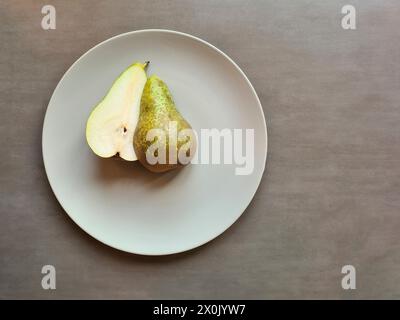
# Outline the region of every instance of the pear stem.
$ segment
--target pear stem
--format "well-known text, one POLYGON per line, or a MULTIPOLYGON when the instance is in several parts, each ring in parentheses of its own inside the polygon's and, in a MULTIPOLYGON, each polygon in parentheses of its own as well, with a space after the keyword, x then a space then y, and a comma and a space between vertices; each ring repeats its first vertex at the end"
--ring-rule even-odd
POLYGON ((150 63, 150 61, 146 61, 144 64, 143 68, 145 71, 150 63))

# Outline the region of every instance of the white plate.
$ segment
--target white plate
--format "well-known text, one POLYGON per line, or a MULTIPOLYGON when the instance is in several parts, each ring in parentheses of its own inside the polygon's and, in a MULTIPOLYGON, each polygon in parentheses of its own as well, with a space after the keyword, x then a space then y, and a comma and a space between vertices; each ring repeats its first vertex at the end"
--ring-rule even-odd
POLYGON ((57 86, 51 98, 44 121, 42 142, 45 169, 52 188, 58 200, 71 218, 90 235, 109 246, 132 253, 150 255, 161 255, 182 252, 199 246, 218 236, 236 221, 251 201, 261 180, 265 166, 267 151, 267 134, 265 120, 261 105, 255 91, 246 76, 230 58, 209 43, 190 35, 168 30, 142 30, 122 34, 104 41, 87 52, 70 67, 57 86), (146 171, 140 164, 110 159, 99 159, 89 148, 85 139, 85 127, 88 116, 92 109, 106 93, 117 76, 134 61, 151 61, 148 74, 155 73, 163 79, 169 87, 179 110, 198 132, 203 128, 253 128, 255 133, 254 171, 251 175, 235 176, 235 165, 192 164, 182 169, 164 174, 156 174, 146 171))

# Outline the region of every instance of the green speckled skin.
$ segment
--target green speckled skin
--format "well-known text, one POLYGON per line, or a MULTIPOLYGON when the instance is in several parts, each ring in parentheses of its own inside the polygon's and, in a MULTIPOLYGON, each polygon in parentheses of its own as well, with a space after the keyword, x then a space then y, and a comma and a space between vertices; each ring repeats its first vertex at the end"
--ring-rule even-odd
MULTIPOLYGON (((145 154, 147 149, 153 142, 146 140, 146 136, 149 130, 154 129, 162 129, 166 136, 166 150, 169 150, 169 141, 168 137, 169 123, 176 120, 178 133, 183 129, 190 129, 191 127, 188 122, 184 119, 175 106, 172 96, 166 84, 157 76, 153 75, 147 81, 142 94, 139 120, 135 132, 133 141, 136 154, 140 162, 148 169, 155 172, 164 172, 181 166, 181 164, 170 164, 167 151, 167 164, 158 164, 152 165, 147 162, 145 154)), ((176 147, 176 152, 178 152, 179 148, 190 140, 189 136, 185 141, 178 141, 176 147)), ((191 158, 194 154, 196 146, 196 141, 191 141, 192 147, 191 158)))

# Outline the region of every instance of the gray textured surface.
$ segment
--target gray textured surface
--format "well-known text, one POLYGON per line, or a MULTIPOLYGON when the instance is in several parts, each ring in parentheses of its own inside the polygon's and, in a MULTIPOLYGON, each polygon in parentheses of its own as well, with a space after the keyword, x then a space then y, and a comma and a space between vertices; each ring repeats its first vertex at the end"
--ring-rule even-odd
POLYGON ((0 298, 400 298, 400 105, 400 5, 398 1, 160 1, 51 1, 57 9, 57 30, 45 31, 40 28, 42 1, 1 1, 0 6, 0 143, 2 147, 0 169, 0 298), (41 134, 43 118, 50 96, 62 74, 84 52, 99 42, 119 33, 145 28, 166 28, 194 34, 210 42, 230 55, 248 75, 258 93, 264 108, 269 129, 269 148, 266 173, 253 202, 239 221, 218 239, 199 249, 180 255, 157 258, 136 256, 120 252, 102 245, 79 229, 65 214, 53 195, 46 178, 41 157, 41 134), (345 31, 340 27, 341 7, 349 2, 357 7, 357 31, 345 31), (352 263, 357 269, 357 291, 345 292, 340 287, 341 267, 352 263), (57 269, 57 291, 41 290, 41 266, 52 263, 57 269))

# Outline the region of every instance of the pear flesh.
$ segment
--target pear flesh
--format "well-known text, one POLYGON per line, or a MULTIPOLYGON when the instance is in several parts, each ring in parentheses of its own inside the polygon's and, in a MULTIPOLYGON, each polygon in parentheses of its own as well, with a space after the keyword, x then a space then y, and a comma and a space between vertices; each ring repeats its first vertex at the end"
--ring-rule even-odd
POLYGON ((93 110, 88 119, 86 129, 86 138, 89 145, 95 154, 101 157, 106 158, 118 155, 122 158, 129 161, 135 161, 137 158, 133 145, 133 136, 138 122, 140 111, 140 103, 143 90, 147 80, 145 69, 148 64, 136 63, 126 69, 115 81, 105 97, 93 110))
POLYGON ((166 84, 157 76, 153 75, 147 81, 142 94, 140 110, 140 115, 135 132, 133 142, 135 151, 141 164, 149 170, 153 172, 165 172, 182 166, 188 164, 193 157, 197 146, 196 138, 190 125, 183 117, 175 106, 172 96, 166 84), (153 153, 159 155, 160 152, 165 151, 165 162, 151 163, 148 158, 148 152, 156 142, 160 147, 153 153), (161 130, 163 138, 157 136, 149 141, 149 134, 151 129, 161 130), (172 137, 188 131, 190 134, 181 139, 176 139, 176 141, 171 141, 172 137), (179 155, 183 150, 185 157, 185 163, 181 163, 179 155), (171 128, 174 128, 174 135, 171 128))

